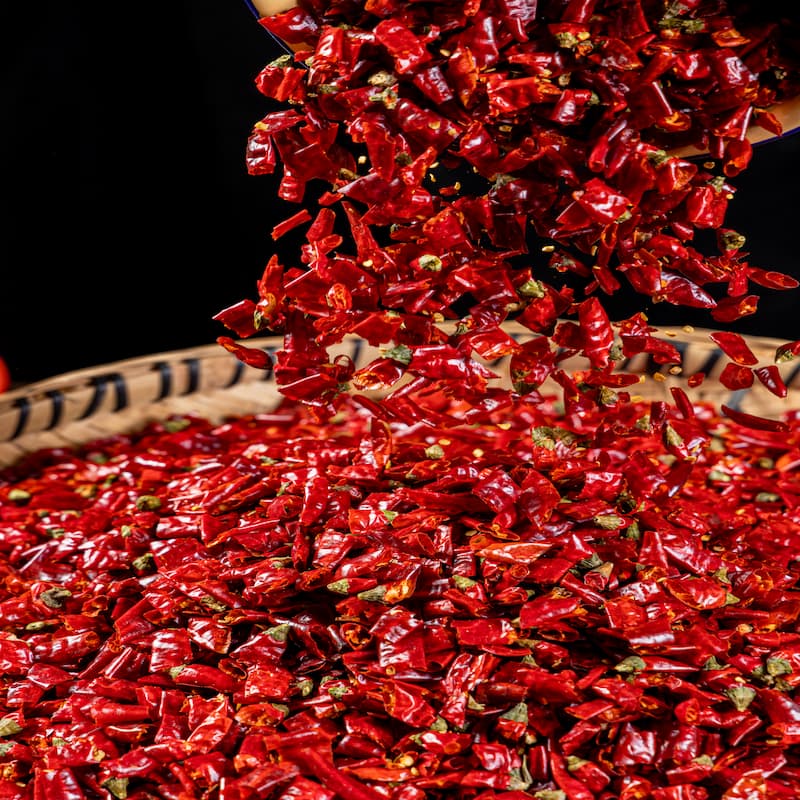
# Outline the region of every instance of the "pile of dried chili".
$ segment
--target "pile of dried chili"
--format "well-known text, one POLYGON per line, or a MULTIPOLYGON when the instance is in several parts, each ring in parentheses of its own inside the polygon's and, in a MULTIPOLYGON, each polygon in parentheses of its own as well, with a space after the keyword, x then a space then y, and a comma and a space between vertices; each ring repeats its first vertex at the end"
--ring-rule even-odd
MULTIPOLYGON (((696 376, 668 402, 636 400, 623 364, 637 354, 678 369, 681 352, 654 329, 642 311, 612 322, 605 302, 625 281, 647 300, 708 309, 719 328, 712 338, 728 360, 719 378, 727 389, 745 390, 757 381, 779 396, 787 393, 776 364, 760 365, 744 338, 724 326, 757 308, 757 287, 793 288, 793 279, 749 263, 742 235, 725 227, 725 209, 751 151, 744 132, 753 121, 778 132, 770 105, 797 94, 796 26, 721 0, 520 0, 309 2, 262 23, 299 51, 264 68, 257 85, 277 106, 256 125, 247 152, 253 175, 281 170, 280 195, 303 208, 272 228, 275 239, 304 228, 304 241, 290 263, 271 256, 251 299, 216 315, 238 338, 220 337, 220 344, 251 365, 274 371, 284 399, 278 408, 215 425, 201 418, 175 417, 76 449, 42 450, 0 474, 0 800, 796 800, 800 793, 800 410, 772 420, 692 400, 696 376), (362 368, 328 350, 348 334, 384 348, 380 358, 362 368), (276 359, 239 341, 260 331, 284 335, 276 359), (686 143, 710 151, 699 160, 675 154, 686 143), (517 340, 503 325, 511 319, 536 335, 517 340), (511 372, 505 383, 494 370, 502 359, 511 372)), ((778 348, 776 363, 800 354, 798 341, 778 348)))
POLYGON ((214 427, 199 419, 177 418, 72 451, 43 451, 6 473, 0 487, 1 641, 0 797, 16 800, 196 800, 527 800, 790 800, 800 785, 800 610, 798 528, 800 521, 800 414, 773 431, 754 431, 701 406, 632 403, 586 413, 577 424, 565 424, 559 404, 520 404, 453 428, 450 418, 471 411, 440 395, 426 399, 442 413, 423 424, 380 421, 350 399, 338 417, 324 421, 300 403, 214 427))

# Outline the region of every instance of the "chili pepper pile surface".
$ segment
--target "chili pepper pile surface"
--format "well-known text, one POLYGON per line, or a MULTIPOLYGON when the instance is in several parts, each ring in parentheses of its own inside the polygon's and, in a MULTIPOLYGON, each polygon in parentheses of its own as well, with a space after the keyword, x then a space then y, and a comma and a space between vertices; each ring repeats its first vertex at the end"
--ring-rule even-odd
MULTIPOLYGON (((798 92, 791 21, 765 21, 745 5, 691 0, 666 5, 647 1, 312 2, 262 22, 284 40, 311 48, 267 66, 256 83, 278 107, 256 125, 247 153, 253 175, 282 170, 280 195, 304 207, 272 230, 276 239, 307 227, 294 264, 270 258, 253 301, 243 300, 216 317, 242 339, 267 330, 284 336, 276 358, 227 336, 219 343, 249 364, 273 371, 285 398, 278 409, 215 426, 200 418, 173 418, 78 449, 41 451, 0 475, 0 800, 720 800, 787 800, 800 797, 800 591, 800 411, 772 420, 692 401, 697 374, 666 403, 637 401, 625 360, 645 352, 658 366, 680 368, 680 352, 638 313, 612 323, 604 303, 625 281, 647 299, 707 309, 720 327, 756 310, 755 286, 788 289, 794 280, 749 263, 742 235, 724 227, 725 209, 751 150, 744 133, 751 121, 780 132, 769 106, 798 92), (361 369, 327 349, 350 333, 384 348, 382 356, 361 369), (502 325, 510 319, 537 335, 519 342, 502 325), (685 143, 710 150, 700 161, 674 154, 685 143), (499 359, 511 372, 505 383, 494 370, 499 359)), ((720 377, 727 389, 746 389, 757 380, 780 397, 787 392, 776 364, 760 365, 741 335, 721 329, 712 337, 728 361, 720 377)), ((776 363, 800 354, 800 341, 778 348, 776 363)))
POLYGON ((172 419, 137 434, 96 443, 79 453, 44 451, 18 467, 0 491, 3 586, 0 604, 3 701, 0 798, 91 798, 378 800, 606 798, 672 800, 797 798, 800 784, 800 654, 797 527, 800 520, 800 416, 781 432, 745 429, 705 408, 629 403, 565 424, 560 409, 541 403, 504 409, 482 424, 453 424, 469 411, 440 395, 437 415, 426 424, 384 423, 350 400, 339 417, 322 423, 300 404, 213 428, 204 420, 172 419))

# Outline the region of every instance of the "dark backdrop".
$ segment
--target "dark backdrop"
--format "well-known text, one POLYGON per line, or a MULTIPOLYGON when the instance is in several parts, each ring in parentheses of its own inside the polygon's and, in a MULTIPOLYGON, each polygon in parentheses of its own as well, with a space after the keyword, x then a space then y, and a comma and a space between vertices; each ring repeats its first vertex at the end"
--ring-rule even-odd
POLYGON ((244 153, 250 127, 265 111, 265 99, 256 92, 252 79, 279 51, 241 0, 202 0, 117 4, 83 0, 79 3, 3 3, 0 11, 2 118, 0 129, 1 232, 0 349, 16 381, 28 381, 108 361, 211 342, 226 331, 211 315, 241 298, 253 296, 271 242, 275 180, 246 176, 244 153))
MULTIPOLYGON (((201 0, 113 5, 85 0, 79 3, 4 3, 0 9, 0 82, 3 108, 0 129, 0 350, 18 383, 110 361, 211 342, 227 331, 211 317, 230 303, 255 295, 255 283, 274 246, 270 233, 273 223, 293 210, 275 203, 276 178, 247 176, 243 156, 250 127, 268 108, 252 82, 259 69, 281 52, 252 17, 243 0, 201 0)), ((730 225, 746 234, 752 263, 800 275, 795 241, 800 233, 800 136, 759 148, 749 171, 735 181, 739 191, 730 211, 730 225)), ((799 339, 798 293, 765 293, 761 314, 740 324, 739 330, 799 339)), ((703 322, 682 313, 680 321, 703 322)))

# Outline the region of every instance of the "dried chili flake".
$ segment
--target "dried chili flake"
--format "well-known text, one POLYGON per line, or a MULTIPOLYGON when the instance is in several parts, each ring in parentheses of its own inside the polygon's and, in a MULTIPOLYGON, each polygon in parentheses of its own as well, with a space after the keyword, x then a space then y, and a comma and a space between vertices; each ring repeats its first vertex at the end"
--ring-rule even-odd
POLYGON ((757 364, 758 360, 752 352, 743 337, 739 334, 729 332, 719 331, 710 334, 709 338, 713 341, 736 363, 745 366, 751 366, 757 364))
POLYGON ((274 226, 271 233, 273 239, 278 239, 296 227, 306 222, 311 220, 311 213, 305 208, 274 226))
POLYGON ((737 391, 742 389, 746 389, 753 385, 754 379, 754 372, 752 368, 729 362, 723 369, 719 376, 720 383, 727 388, 733 391, 737 391))

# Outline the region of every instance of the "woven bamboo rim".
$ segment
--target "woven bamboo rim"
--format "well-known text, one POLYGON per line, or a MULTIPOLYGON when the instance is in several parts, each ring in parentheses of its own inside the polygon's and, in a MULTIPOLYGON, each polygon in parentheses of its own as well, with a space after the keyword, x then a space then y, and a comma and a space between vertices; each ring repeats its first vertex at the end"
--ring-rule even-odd
MULTIPOLYGON (((272 411, 282 397, 270 373, 244 365, 216 343, 125 360, 67 373, 24 386, 0 395, 0 467, 7 467, 37 449, 75 447, 109 436, 134 432, 148 422, 164 420, 173 415, 198 415, 217 424, 233 417, 272 411)), ((730 393, 715 380, 728 359, 708 337, 711 330, 662 330, 659 335, 671 341, 683 355, 683 371, 672 375, 671 365, 658 365, 644 357, 635 357, 623 367, 642 376, 641 382, 628 390, 646 400, 669 399, 671 386, 683 387, 695 401, 723 404, 746 412, 776 418, 800 406, 800 365, 790 361, 779 366, 789 391, 788 398, 777 398, 756 382, 751 389, 730 393), (685 377, 701 370, 709 376, 701 386, 689 390, 685 377)), ((361 368, 379 355, 381 350, 349 336, 330 353, 332 357, 345 353, 361 368)), ((763 337, 745 337, 761 365, 772 364, 780 340, 763 337)), ((248 339, 242 343, 274 354, 283 345, 280 336, 248 339)), ((529 330, 511 324, 507 329, 519 342, 534 336, 529 330)), ((507 373, 502 361, 489 364, 501 377, 507 373)), ((566 366, 578 368, 584 365, 577 360, 566 366)))

